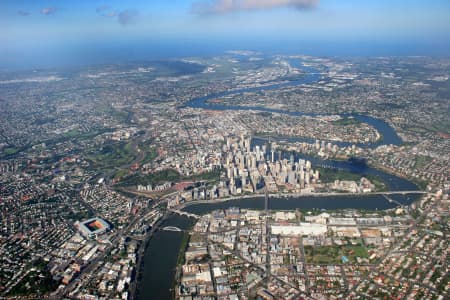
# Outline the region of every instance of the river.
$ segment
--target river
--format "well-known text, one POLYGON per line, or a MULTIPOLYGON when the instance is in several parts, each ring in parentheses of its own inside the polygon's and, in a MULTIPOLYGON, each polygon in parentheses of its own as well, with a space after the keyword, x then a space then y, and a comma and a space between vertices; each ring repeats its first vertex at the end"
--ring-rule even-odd
MULTIPOLYGON (((300 60, 289 59, 290 65, 304 70, 304 75, 301 79, 260 87, 246 88, 226 91, 208 95, 207 96, 195 98, 185 103, 187 107, 217 110, 255 110, 265 112, 278 113, 296 116, 325 116, 328 114, 307 113, 299 111, 289 111, 269 108, 258 106, 239 106, 213 103, 208 103, 208 100, 222 98, 226 96, 254 92, 269 90, 274 90, 283 88, 315 83, 321 79, 321 75, 315 68, 304 66, 300 60)), ((384 121, 370 116, 359 114, 340 114, 341 117, 347 117, 351 116, 362 122, 367 123, 372 126, 382 135, 382 139, 376 142, 367 144, 360 143, 355 146, 375 148, 381 145, 398 145, 402 144, 402 140, 391 126, 384 121)), ((348 146, 352 143, 343 142, 329 141, 340 146, 348 146)), ((292 140, 304 141, 304 138, 289 138, 292 140)))
MULTIPOLYGON (((171 299, 173 285, 178 255, 183 236, 182 232, 160 231, 156 232, 150 241, 145 252, 144 261, 144 269, 139 287, 139 294, 138 299, 171 299)), ((381 195, 357 195, 353 196, 308 196, 293 198, 286 197, 270 198, 269 205, 271 209, 278 210, 310 209, 325 209, 330 210, 351 208, 355 209, 380 210, 393 208, 397 205, 389 201, 381 195)), ((264 87, 250 88, 219 93, 193 99, 185 104, 190 107, 220 110, 254 110, 281 113, 298 116, 306 115, 315 116, 320 114, 309 114, 301 112, 294 112, 258 107, 237 106, 207 103, 208 100, 223 97, 228 95, 277 89, 285 87, 316 83, 322 76, 315 70, 301 65, 300 68, 307 72, 305 76, 298 80, 264 87)), ((310 160, 313 166, 319 166, 342 169, 363 176, 368 174, 377 176, 385 182, 389 190, 394 191, 406 190, 410 191, 417 190, 417 186, 407 180, 364 165, 349 161, 324 160, 314 157, 299 154, 295 154, 295 159, 303 158, 310 160)), ((259 196, 252 199, 241 199, 211 204, 199 204, 188 206, 184 210, 198 214, 204 214, 217 209, 222 209, 232 206, 250 209, 264 209, 264 199, 259 196)), ((361 144, 357 146, 374 148, 384 144, 400 145, 402 141, 391 126, 381 120, 368 116, 356 114, 350 115, 375 127, 382 134, 383 139, 371 144, 361 144)), ((193 219, 172 214, 161 227, 168 226, 174 226, 184 229, 190 229, 194 223, 193 219)), ((392 195, 391 198, 402 204, 407 205, 418 199, 419 195, 392 195)), ((341 146, 345 146, 349 143, 340 143, 332 142, 341 146)), ((291 64, 301 64, 300 60, 293 63, 291 59, 291 64)), ((351 114, 344 114, 343 118, 351 114)), ((283 156, 291 154, 284 153, 283 156)))
MULTIPOLYGON (((139 295, 138 299, 144 300, 149 299, 171 299, 177 261, 179 250, 183 236, 182 232, 163 231, 161 230, 156 232, 150 241, 145 252, 143 273, 141 281, 139 285, 139 295)), ((380 195, 371 195, 363 196, 360 195, 356 196, 335 196, 331 197, 323 196, 308 196, 293 198, 286 197, 270 198, 269 203, 270 208, 274 210, 317 209, 331 210, 340 209, 349 209, 382 210, 396 207, 396 204, 390 202, 380 195)), ((224 209, 230 207, 239 207, 245 209, 255 209, 260 210, 264 209, 264 198, 255 198, 251 199, 241 199, 211 204, 197 204, 186 207, 184 210, 197 214, 205 214, 218 209, 224 209)), ((172 215, 166 220, 162 226, 174 226, 184 229, 190 229, 194 223, 194 219, 176 215, 172 215)), ((403 204, 407 205, 418 199, 419 195, 390 195, 391 198, 403 204)))
MULTIPOLYGON (((146 248, 143 260, 142 277, 139 283, 137 299, 143 300, 152 299, 171 299, 176 269, 178 255, 183 237, 183 232, 178 232, 158 230, 154 234, 150 240, 146 248)), ((194 224, 194 220, 182 216, 172 215, 162 223, 160 227, 173 226, 183 229, 189 230, 194 224)))

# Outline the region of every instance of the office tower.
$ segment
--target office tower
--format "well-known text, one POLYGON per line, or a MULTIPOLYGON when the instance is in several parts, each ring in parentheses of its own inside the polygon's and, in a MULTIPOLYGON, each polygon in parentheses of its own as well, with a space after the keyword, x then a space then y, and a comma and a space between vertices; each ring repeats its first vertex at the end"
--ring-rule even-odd
POLYGON ((309 170, 311 169, 311 162, 310 161, 306 161, 306 169, 309 170))

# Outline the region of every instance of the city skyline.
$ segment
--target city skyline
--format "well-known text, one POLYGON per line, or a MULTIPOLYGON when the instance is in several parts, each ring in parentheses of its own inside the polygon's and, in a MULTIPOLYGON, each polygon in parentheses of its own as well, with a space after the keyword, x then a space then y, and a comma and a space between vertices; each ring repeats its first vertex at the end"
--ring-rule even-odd
POLYGON ((0 2, 0 299, 178 299, 263 300, 316 299, 449 299, 450 141, 450 0, 383 0, 89 0, 5 0, 0 2))

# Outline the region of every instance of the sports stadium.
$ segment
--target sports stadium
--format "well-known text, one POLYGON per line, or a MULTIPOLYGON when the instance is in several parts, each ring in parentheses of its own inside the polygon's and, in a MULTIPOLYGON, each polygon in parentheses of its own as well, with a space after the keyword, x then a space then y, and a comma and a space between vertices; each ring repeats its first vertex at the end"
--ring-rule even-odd
POLYGON ((88 238, 91 238, 104 233, 110 229, 110 225, 105 221, 100 218, 96 217, 84 221, 78 222, 75 223, 75 225, 78 229, 82 235, 88 238))

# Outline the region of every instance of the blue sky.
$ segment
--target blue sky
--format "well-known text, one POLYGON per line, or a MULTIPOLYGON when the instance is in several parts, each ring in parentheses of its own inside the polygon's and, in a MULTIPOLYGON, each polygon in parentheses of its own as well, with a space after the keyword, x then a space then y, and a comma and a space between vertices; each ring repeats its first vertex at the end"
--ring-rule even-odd
POLYGON ((430 54, 450 55, 450 0, 267 0, 139 0, 135 1, 65 0, 44 1, 34 0, 1 0, 0 5, 0 64, 14 64, 24 60, 38 59, 46 53, 58 53, 61 58, 74 52, 89 52, 89 47, 114 51, 120 48, 126 49, 128 45, 135 47, 142 43, 148 45, 161 43, 172 44, 179 42, 187 47, 214 47, 214 43, 239 47, 242 40, 242 47, 251 48, 251 41, 265 42, 276 51, 278 46, 282 52, 283 45, 333 43, 341 44, 348 42, 353 44, 375 42, 381 47, 383 43, 414 46, 426 55, 428 50, 430 54))

